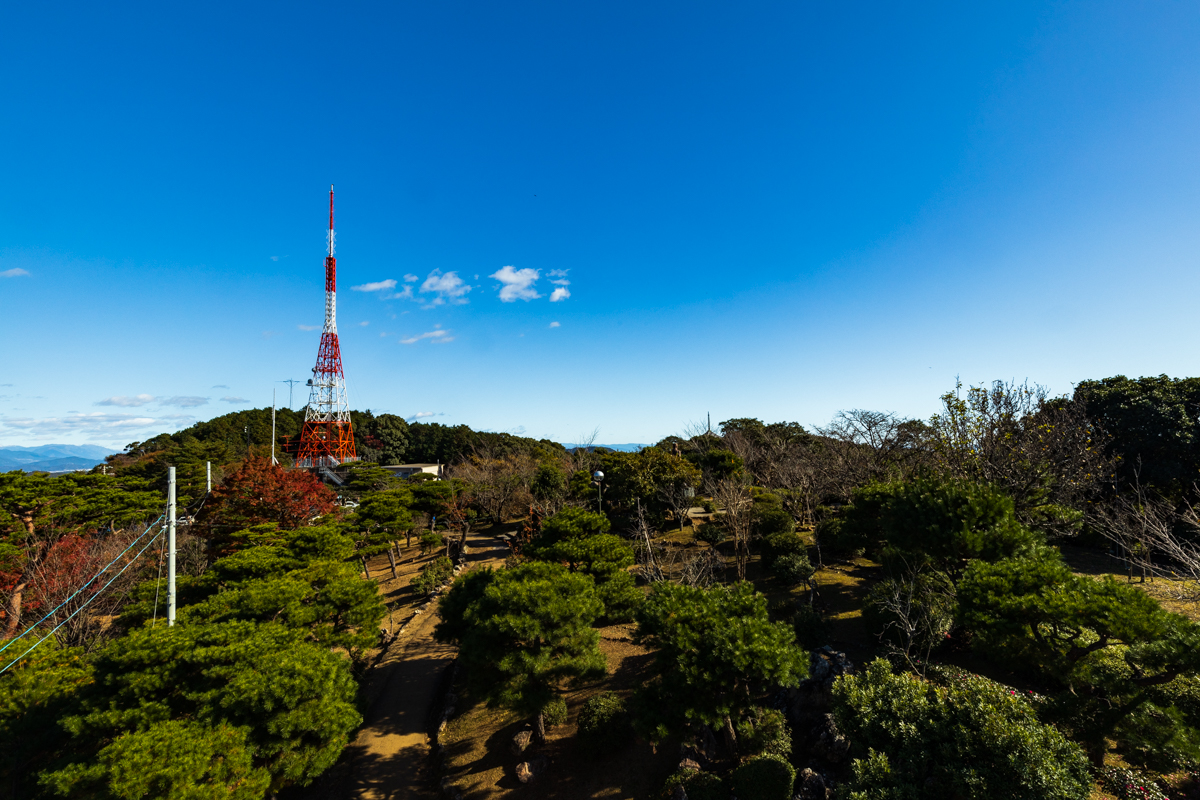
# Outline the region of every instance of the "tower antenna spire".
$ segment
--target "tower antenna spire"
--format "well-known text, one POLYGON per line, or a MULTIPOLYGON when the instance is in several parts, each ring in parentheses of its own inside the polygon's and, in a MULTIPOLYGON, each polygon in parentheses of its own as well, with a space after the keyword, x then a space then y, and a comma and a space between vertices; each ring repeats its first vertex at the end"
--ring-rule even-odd
POLYGON ((317 360, 312 377, 306 382, 311 388, 297 455, 297 465, 303 467, 320 468, 357 460, 352 427, 346 395, 346 389, 336 324, 336 272, 334 214, 334 187, 331 183, 329 198, 329 226, 327 234, 327 255, 325 259, 325 318, 317 360))

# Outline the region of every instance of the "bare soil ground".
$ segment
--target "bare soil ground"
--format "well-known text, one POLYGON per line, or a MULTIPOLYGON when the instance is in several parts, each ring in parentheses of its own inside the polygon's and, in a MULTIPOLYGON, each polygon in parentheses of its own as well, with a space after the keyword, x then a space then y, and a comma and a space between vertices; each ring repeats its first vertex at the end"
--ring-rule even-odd
MULTIPOLYGON (((403 800, 435 796, 429 749, 430 711, 440 697, 439 689, 455 656, 455 648, 435 642, 431 636, 437 617, 434 603, 418 614, 420 599, 408 587, 423 565, 442 554, 420 555, 417 545, 403 549, 394 579, 386 555, 373 558, 368 565, 390 610, 382 624, 386 631, 401 632, 386 650, 372 653, 373 662, 364 685, 364 722, 337 764, 310 788, 287 793, 290 800, 403 800)), ((469 536, 467 562, 470 568, 503 560, 508 551, 489 532, 469 536)))
POLYGON ((679 743, 666 741, 656 749, 641 740, 632 741, 624 750, 600 758, 578 747, 575 735, 578 711, 587 698, 605 689, 628 697, 646 678, 652 651, 631 642, 634 625, 616 625, 601 629, 601 649, 607 659, 607 679, 564 692, 569 714, 566 724, 547 730, 547 743, 516 756, 510 749, 511 737, 526 727, 529 721, 503 709, 492 709, 470 696, 463 685, 459 685, 461 712, 448 726, 441 739, 445 747, 444 773, 467 800, 505 797, 572 800, 583 798, 605 798, 637 800, 653 797, 678 763, 679 743), (540 755, 550 762, 546 772, 532 784, 522 785, 515 776, 516 764, 540 755))

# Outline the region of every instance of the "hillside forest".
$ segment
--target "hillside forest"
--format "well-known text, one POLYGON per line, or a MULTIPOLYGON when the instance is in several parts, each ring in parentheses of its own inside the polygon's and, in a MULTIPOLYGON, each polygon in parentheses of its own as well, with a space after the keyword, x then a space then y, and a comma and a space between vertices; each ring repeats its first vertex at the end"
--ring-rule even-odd
POLYGON ((129 446, 87 474, 0 472, 0 798, 321 798, 334 796, 330 775, 356 767, 344 755, 375 695, 382 662, 421 608, 437 613, 432 638, 457 653, 431 757, 409 766, 429 797, 608 797, 743 800, 1200 798, 1200 378, 1116 377, 1082 382, 1066 397, 1018 382, 953 387, 929 420, 849 409, 821 427, 741 417, 689 428, 636 452, 621 452, 353 412, 358 461, 337 469, 336 480, 292 467, 287 454, 303 414, 279 410, 272 443, 271 408, 237 412, 129 446), (165 509, 168 466, 178 479, 177 619, 166 625, 165 509), (447 473, 401 478, 386 465, 443 463, 447 473))

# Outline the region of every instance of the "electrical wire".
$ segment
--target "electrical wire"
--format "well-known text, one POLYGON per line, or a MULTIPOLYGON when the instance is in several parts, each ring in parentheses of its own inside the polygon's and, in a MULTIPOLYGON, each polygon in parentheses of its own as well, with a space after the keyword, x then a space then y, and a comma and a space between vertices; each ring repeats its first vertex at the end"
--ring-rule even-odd
POLYGON ((78 608, 69 615, 53 629, 11 662, 0 669, 0 675, 19 662, 30 652, 46 640, 81 611, 105 590, 161 536, 165 532, 161 530, 127 563, 102 587, 78 608))
POLYGON ((160 557, 158 565, 158 575, 156 579, 156 588, 152 623, 151 627, 155 627, 157 616, 157 606, 161 585, 162 567, 165 554, 165 548, 160 546, 160 557))
POLYGON ((30 626, 22 633, 0 647, 0 653, 7 649, 10 645, 27 635, 82 592, 100 577, 141 540, 152 528, 163 520, 165 513, 147 526, 146 530, 129 544, 125 549, 95 575, 37 622, 30 626))

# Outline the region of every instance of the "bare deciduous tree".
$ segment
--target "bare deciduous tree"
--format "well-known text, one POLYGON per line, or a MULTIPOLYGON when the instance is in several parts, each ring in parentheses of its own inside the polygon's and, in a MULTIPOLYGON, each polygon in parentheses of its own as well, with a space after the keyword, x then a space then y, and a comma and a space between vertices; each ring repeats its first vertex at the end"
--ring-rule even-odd
POLYGON ((747 486, 736 478, 726 478, 709 482, 708 493, 723 512, 722 525, 730 535, 734 542, 735 562, 738 580, 744 580, 749 559, 749 545, 751 530, 752 497, 747 486))

